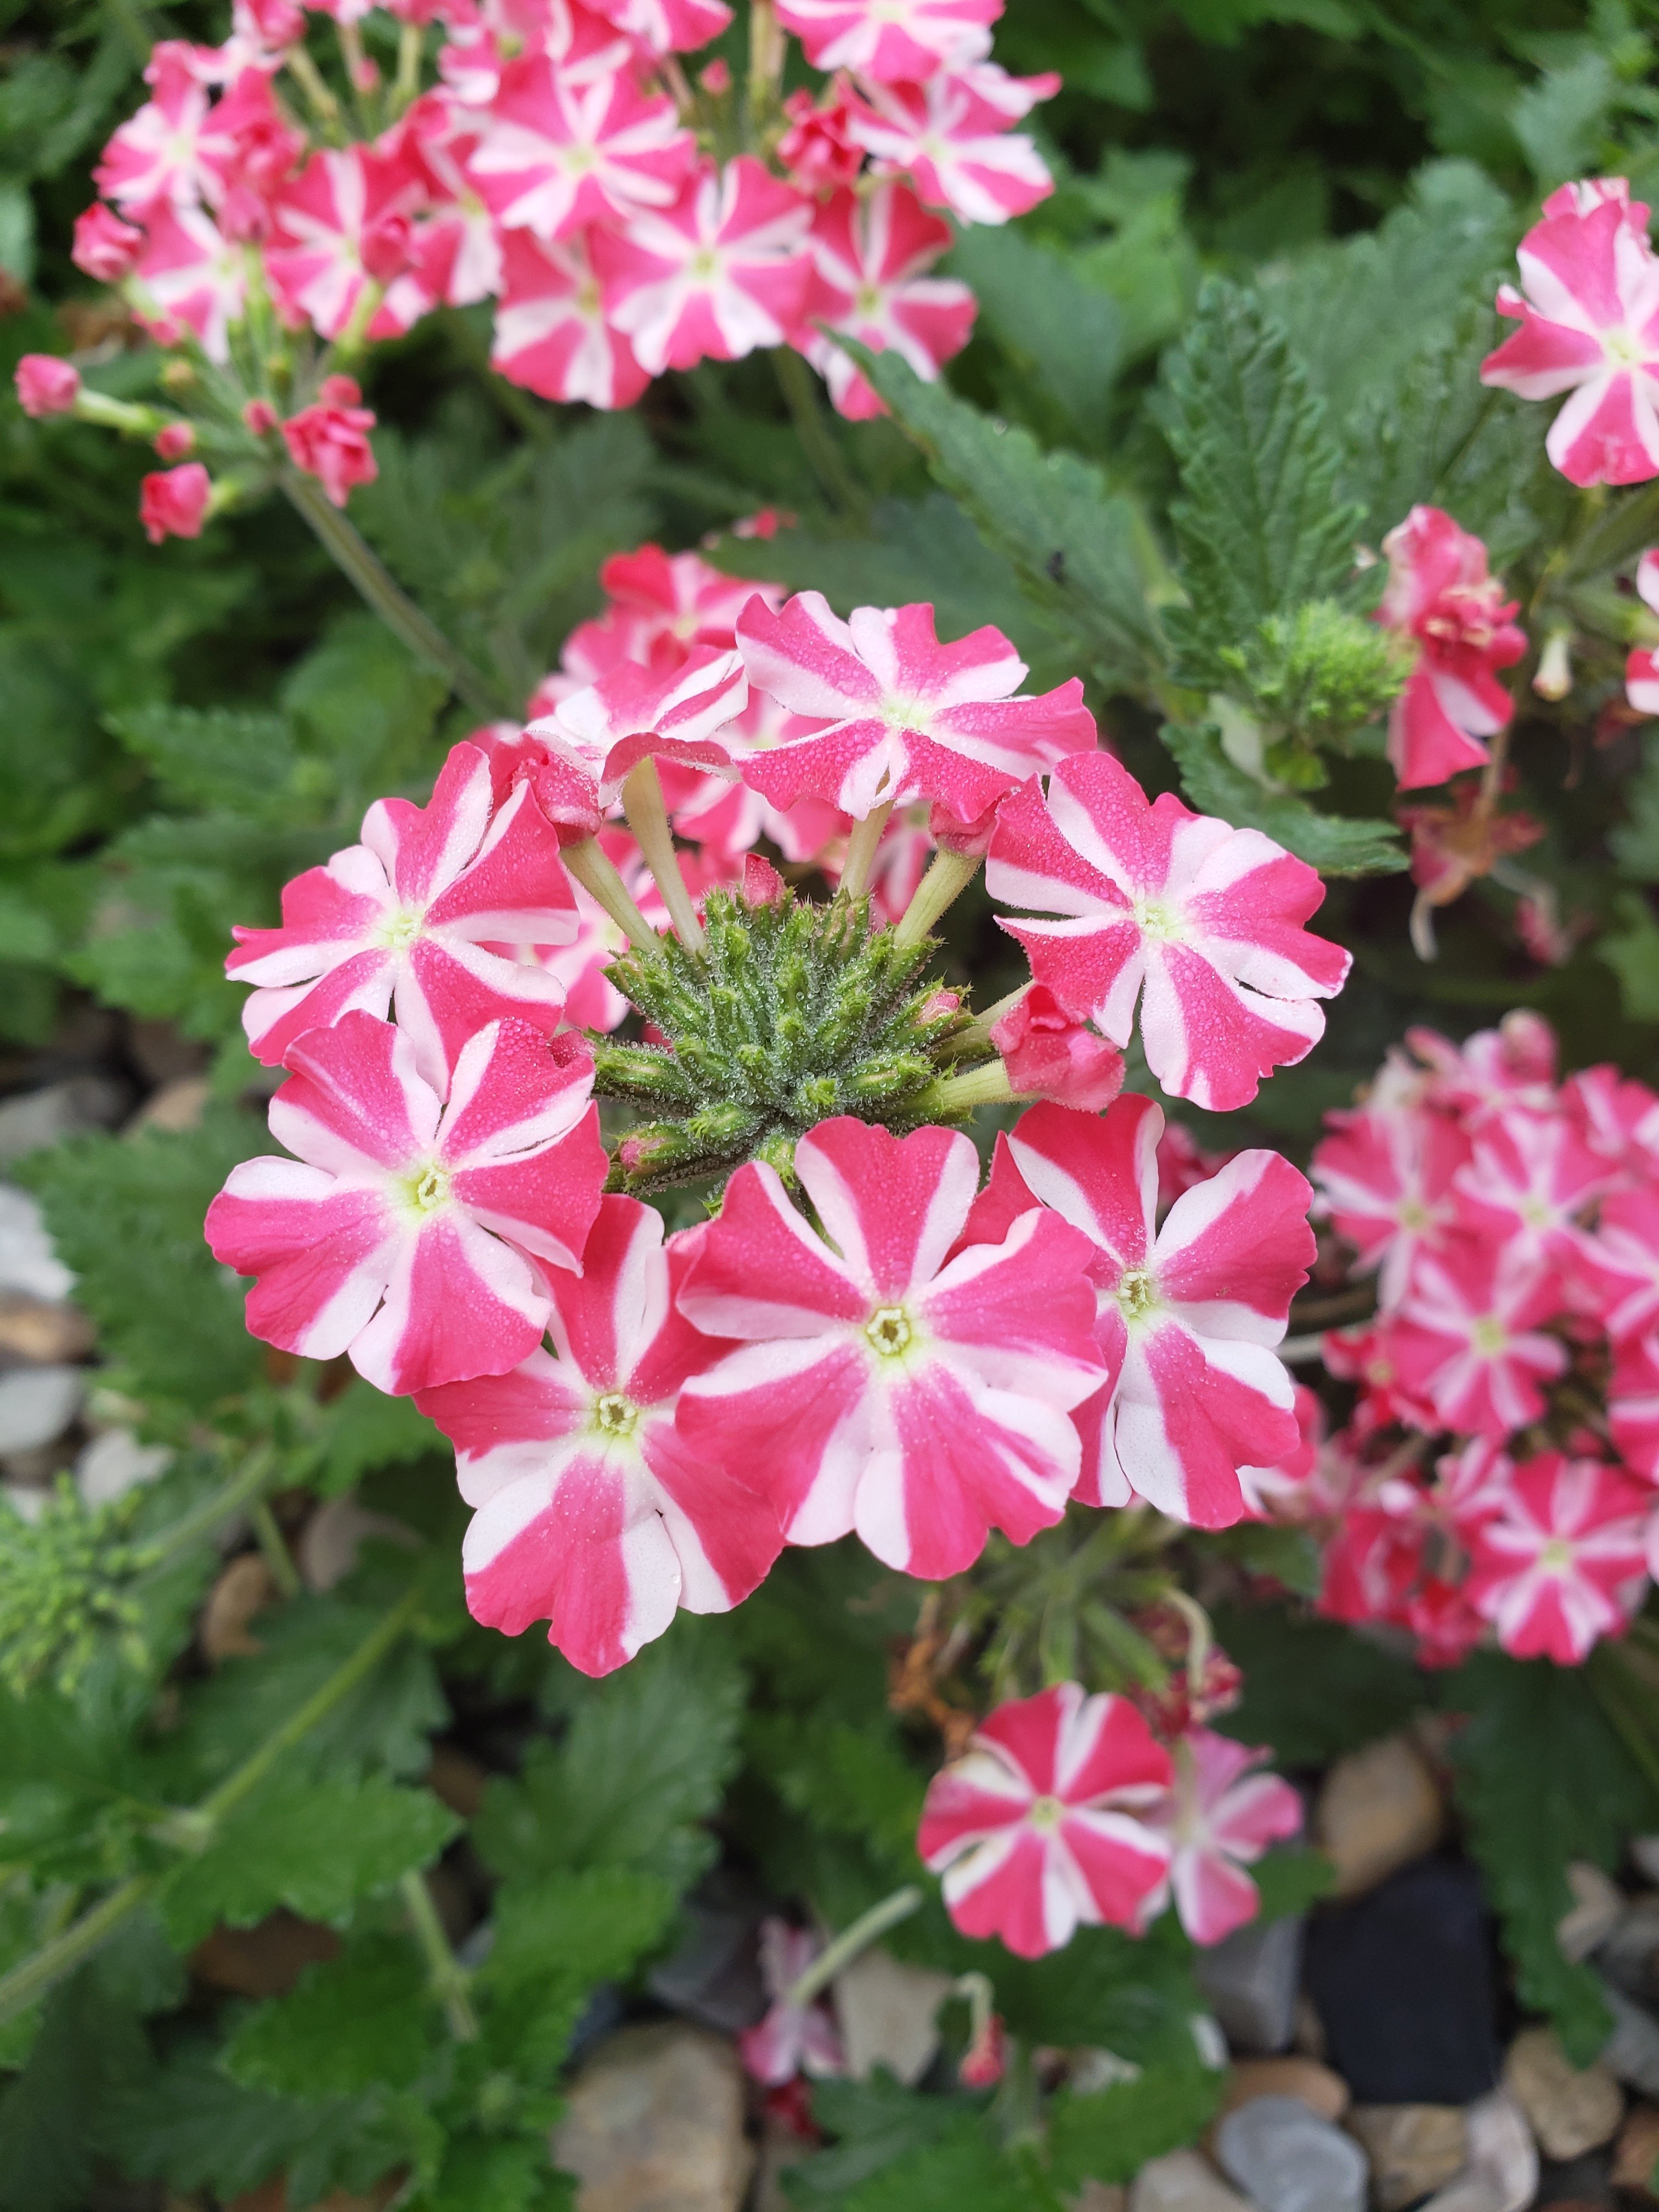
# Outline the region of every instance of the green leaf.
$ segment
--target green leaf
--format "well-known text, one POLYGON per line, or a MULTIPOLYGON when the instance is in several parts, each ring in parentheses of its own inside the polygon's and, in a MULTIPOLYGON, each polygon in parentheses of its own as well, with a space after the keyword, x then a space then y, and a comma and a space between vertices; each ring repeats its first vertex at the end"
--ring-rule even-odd
POLYGON ((400 1787, 377 1775, 357 1780, 341 1775, 308 1782, 283 1774, 247 1801, 228 1819, 206 1851, 179 1869, 165 1893, 163 1908, 173 1939, 182 1950, 199 1942, 215 1925, 250 1926, 282 1905, 307 1918, 343 1928, 357 1899, 386 1890, 406 1872, 429 1863, 459 1830, 460 1821, 436 1797, 424 1790, 400 1787))
POLYGON ((331 1404, 324 1459, 314 1486, 322 1495, 333 1496, 351 1489, 366 1473, 385 1467, 409 1465, 445 1448, 443 1437, 429 1419, 418 1412, 412 1399, 390 1397, 358 1380, 331 1404))
MULTIPOLYGON (((896 2175, 900 2191, 911 2185, 921 2170, 919 2203, 930 2202, 927 2163, 936 2157, 957 2179, 963 2144, 973 2146, 981 2162, 1001 2163, 981 2121, 960 2099, 923 2095, 903 2087, 883 2070, 864 2082, 828 2081, 813 2086, 814 2122, 835 2140, 831 2147, 785 2171, 784 2191, 793 2203, 812 2212, 817 2209, 888 2203, 891 2198, 884 2185, 896 2175)), ((966 2203, 977 2208, 980 2199, 970 2196, 966 2203)))
POLYGON ((1148 681, 1163 660, 1163 648, 1142 564, 1156 569, 1157 560, 1138 512, 1126 497, 1109 493, 1098 471, 1070 453, 1043 453, 1028 432, 994 422, 939 383, 923 383, 893 350, 876 355, 843 339, 903 430, 927 456, 933 477, 966 510, 988 543, 1006 556, 1036 606, 1073 634, 1103 678, 1131 687, 1148 681))
POLYGON ((659 1877, 619 1865, 547 1876, 535 1883, 506 1883, 496 1895, 494 1945, 479 1978, 482 1986, 510 1992, 531 1984, 555 1984, 579 1996, 599 1981, 621 1978, 663 1939, 676 1903, 672 1889, 659 1877))
POLYGON ((803 1732, 797 1715, 757 1716, 748 1732, 751 1759, 790 1808, 823 1832, 856 1837, 901 1880, 916 1871, 915 1836, 928 1777, 916 1769, 904 1752, 897 1729, 884 1715, 871 1716, 861 1726, 838 1720, 822 1721, 803 1732))
POLYGON ((1639 769, 1624 786, 1628 819, 1611 830, 1608 841, 1620 875, 1637 884, 1659 884, 1659 732, 1650 728, 1642 738, 1642 759, 1639 769))
POLYGON ((1049 2116, 1049 2158, 1053 2180, 1068 2196, 1089 2181, 1127 2184, 1148 2160, 1195 2141, 1215 2115, 1224 2077, 1195 2063, 1148 2068, 1136 2080, 1115 2082, 1102 2091, 1079 2095, 1063 2091, 1055 2100, 1049 2116))
POLYGON ((1320 1850, 1292 1847, 1271 1850, 1249 1870, 1260 1894, 1258 1918, 1262 1923, 1304 1912, 1334 1887, 1337 1872, 1332 1862, 1320 1850))
POLYGON ((336 1960, 307 1966, 291 1992, 254 2007, 235 2027, 224 2046, 223 2065, 238 2086, 310 2101, 359 2094, 378 2087, 408 2088, 422 2075, 431 2057, 433 2022, 422 1966, 411 1939, 402 1936, 376 1935, 360 1937, 336 1960))
POLYGON ((1470 1850, 1480 1867, 1525 2006, 1550 2015, 1574 2065, 1589 2066, 1607 2039, 1611 2023, 1594 1971, 1564 1959, 1554 1930, 1573 1903, 1565 1872, 1569 1861, 1587 1860, 1613 1873, 1630 1836, 1653 1826, 1659 1806, 1654 1790, 1632 1760, 1601 1708, 1587 1670, 1484 1652, 1475 1655, 1445 1685, 1447 1707, 1472 1716, 1451 1745, 1458 1797, 1470 1850))
POLYGON ((1265 621, 1310 600, 1341 598, 1349 587, 1360 511, 1337 496, 1342 456, 1282 331, 1253 295, 1213 280, 1206 286, 1182 347, 1168 361, 1166 431, 1181 467, 1181 494, 1171 508, 1188 605, 1165 616, 1182 664, 1182 681, 1226 687, 1221 647, 1247 646, 1265 621))
POLYGON ((224 2198, 254 2189, 287 2166, 302 2145, 337 2136, 362 2118, 362 2105, 344 2099, 331 2105, 302 2104, 235 2083, 219 2068, 216 2043, 193 2039, 175 2050, 164 2066, 148 2069, 118 2096, 111 2110, 110 2148, 135 2179, 165 2180, 181 2191, 210 2188, 224 2198))
POLYGON ((1199 811, 1218 816, 1237 826, 1258 829, 1325 874, 1340 876, 1398 872, 1410 864, 1393 823, 1322 813, 1294 793, 1272 791, 1228 759, 1215 727, 1164 724, 1160 735, 1180 767, 1183 788, 1191 805, 1199 811))
POLYGON ((1517 98, 1510 117, 1511 126, 1540 188, 1548 191, 1564 180, 1597 169, 1607 118, 1620 91, 1613 65, 1605 53, 1591 50, 1564 67, 1549 70, 1517 98))
POLYGON ((497 1874, 523 1881, 560 1868, 629 1867, 660 1875, 676 1892, 688 1886, 711 1856, 710 1840, 695 1826, 714 1811, 737 1763, 744 1679, 720 1639, 697 1638, 682 1620, 671 1636, 603 1681, 570 1685, 573 1718, 562 1744, 533 1746, 516 1781, 492 1781, 472 1833, 477 1847, 497 1874))
POLYGON ((1039 246, 1016 227, 975 226, 963 231, 952 252, 950 266, 970 285, 980 303, 980 313, 1014 364, 1036 376, 1087 447, 1096 446, 1104 434, 1108 405, 1124 349, 1124 314, 1109 293, 1081 280, 1072 264, 1039 246))
POLYGON ((16 1177, 38 1194, 60 1253, 79 1278, 76 1297, 97 1322, 106 1352, 132 1370, 141 1388, 201 1407, 247 1386, 258 1371, 262 1349, 246 1334, 239 1287, 213 1258, 200 1233, 205 1210, 234 1164, 262 1149, 265 1133, 254 1117, 229 1108, 213 1108, 199 1127, 187 1134, 147 1131, 127 1139, 94 1134, 41 1152, 17 1166, 16 1177))
POLYGON ((1604 931, 1595 942, 1595 953, 1613 969, 1618 978, 1625 1012, 1632 1022, 1659 1022, 1659 923, 1646 896, 1631 890, 1618 894, 1613 908, 1622 927, 1604 931))
POLYGON ((112 2003, 95 1972, 85 1969, 52 1994, 24 2071, 0 2095, 0 2212, 82 2212, 88 2203, 112 2105, 143 2069, 148 2055, 143 2033, 133 2011, 112 2003))
POLYGON ((291 727, 284 715, 219 708, 199 710, 157 702, 107 718, 107 726, 126 747, 148 764, 168 798, 188 808, 256 815, 291 811, 300 761, 291 727))
POLYGON ((1057 2205, 1053 2195, 1036 2184, 1013 2156, 1000 2148, 983 2118, 959 2113, 937 2141, 907 2153, 880 2169, 840 2200, 848 2212, 1037 2212, 1057 2205))
POLYGON ((1280 1766, 1317 1766, 1400 1728, 1425 1698, 1417 1668, 1333 1622, 1311 1619, 1286 1607, 1222 1607, 1214 1614, 1217 1639, 1244 1674, 1244 1701, 1213 1725, 1240 1741, 1267 1746, 1280 1766))

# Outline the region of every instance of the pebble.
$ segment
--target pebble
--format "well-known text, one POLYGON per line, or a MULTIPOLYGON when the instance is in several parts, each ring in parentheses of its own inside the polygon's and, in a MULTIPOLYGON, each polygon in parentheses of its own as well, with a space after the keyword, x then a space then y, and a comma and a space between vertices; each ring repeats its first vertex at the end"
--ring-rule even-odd
POLYGON ((1628 1846, 1630 1856, 1640 1872, 1650 1881, 1659 1881, 1659 1835, 1649 1835, 1632 1838, 1628 1846))
POLYGON ((122 1119, 131 1096, 125 1086, 101 1075, 79 1075, 0 1102, 0 1163, 11 1163, 42 1148, 89 1132, 114 1126, 122 1119))
POLYGON ((951 1976, 899 1961, 880 1947, 863 1952, 833 1983, 833 1996, 848 2069, 854 2079, 866 2080, 877 2066, 884 2067, 905 2086, 914 2086, 928 2069, 940 2042, 934 2016, 953 1984, 951 1976))
POLYGON ((82 1399, 85 1378, 82 1370, 70 1364, 19 1369, 0 1374, 0 1455, 27 1451, 49 1443, 62 1434, 76 1414, 82 1399))
POLYGON ((338 1935, 324 1924, 305 1920, 283 1907, 250 1929, 219 1927, 199 1945, 189 1962, 194 1977, 211 1988, 255 1999, 287 1993, 308 1963, 331 1961, 341 1948, 338 1935))
POLYGON ((1127 2212, 1127 2192, 1121 2185, 1106 2184, 1089 2178, 1079 2191, 1067 2200, 1066 2212, 1127 2212))
POLYGON ((1600 2063, 1624 2084, 1650 2097, 1659 2097, 1659 2021, 1604 1979, 1601 1991, 1614 2018, 1614 2032, 1600 2054, 1600 2063))
POLYGON ((1312 1838, 1338 1869, 1334 1895, 1352 1898, 1371 1890, 1392 1873, 1433 1849, 1444 1832, 1445 1814, 1440 1791, 1422 1754, 1407 1737, 1397 1734, 1339 1760, 1328 1775, 1316 1802, 1312 1838))
POLYGON ((0 1290, 47 1302, 61 1302, 67 1298, 75 1281, 73 1274, 57 1257, 38 1203, 31 1194, 11 1185, 0 1183, 0 1290))
POLYGON ((758 2021, 767 2009, 768 1997, 759 1964, 758 1932, 769 1900, 729 1868, 718 1868, 704 1879, 681 1906, 681 1940, 673 1953, 653 1969, 647 1982, 652 1994, 673 2010, 707 2027, 732 2034, 758 2021))
POLYGON ((1370 2164, 1372 2201, 1378 2212, 1399 2212, 1461 2173, 1468 2158, 1468 2130, 1462 2107, 1429 2105, 1357 2106, 1347 2113, 1346 2126, 1364 2148, 1370 2164))
POLYGON ((601 2045, 583 2065, 567 2093, 567 2110, 550 2141, 554 2164, 577 2177, 576 2212, 738 2212, 750 2178, 754 2156, 744 2134, 744 2081, 734 2047, 727 2039, 698 2027, 673 2023, 624 2028, 601 2045))
POLYGON ((1612 2177, 1614 2185, 1658 2196, 1652 2185, 1656 2167, 1659 2166, 1659 2105, 1643 2104, 1632 2110, 1618 2139, 1612 2177))
POLYGON ((1648 1893, 1632 1900, 1601 1947, 1596 1962, 1605 1975, 1629 1996, 1639 2000, 1659 1997, 1659 1894, 1648 1893))
POLYGON ((1486 1906, 1478 1872, 1471 1866, 1433 1857, 1407 1867, 1370 1893, 1344 1906, 1323 1909, 1310 1924, 1305 1979, 1328 2037, 1329 2063, 1346 2078, 1358 2103, 1377 2105, 1466 2105, 1495 2087, 1500 2069, 1486 1906))
POLYGON ((1333 2070, 1313 2059, 1296 2056, 1243 2058, 1234 2065, 1224 2091, 1224 2110, 1231 2110, 1261 2096, 1293 2097, 1322 2118, 1333 2122, 1340 2119, 1351 2103, 1348 2085, 1333 2070))
POLYGON ((1623 1894, 1606 1874, 1592 1863, 1571 1862, 1566 1869, 1566 1879, 1575 1903, 1557 1925, 1557 1941, 1565 1960, 1577 1964, 1590 1955, 1611 1936, 1626 1910, 1623 1894))
POLYGON ((258 1614, 275 1601, 277 1594, 275 1582, 263 1556, 256 1551, 238 1554, 224 1566, 210 1589, 198 1626, 201 1650, 210 1663, 216 1665, 229 1657, 255 1656, 263 1647, 249 1626, 258 1614))
POLYGON ((153 1093, 136 1115, 131 1126, 135 1129, 153 1128, 170 1133, 185 1133, 201 1125, 210 1097, 210 1085, 206 1077, 191 1075, 167 1082, 153 1093))
POLYGON ((1368 2162, 1354 2139, 1316 2116, 1297 2099, 1279 2096, 1259 2097, 1225 2115, 1214 2130, 1215 2154, 1222 2170, 1265 2212, 1364 2212, 1368 2162))
POLYGON ((384 1540, 406 1548, 416 1547, 418 1539, 406 1523, 362 1507, 349 1493, 328 1499, 309 1517, 296 1549, 296 1565, 307 1589, 324 1594, 336 1588, 357 1566, 362 1544, 368 1539, 384 1540))
POLYGON ((1195 1964, 1198 1984, 1233 2048, 1257 2055, 1281 2051, 1290 2044, 1295 2027, 1305 1922, 1302 1915, 1291 1915, 1261 1924, 1248 1925, 1214 1946, 1200 1951, 1195 1964))
POLYGON ((0 1290, 0 1355, 36 1364, 60 1364, 81 1360, 91 1353, 95 1330, 88 1316, 72 1305, 15 1290, 0 1290))
POLYGON ((75 1462, 75 1477, 82 1501, 90 1510, 115 1501, 134 1488, 154 1480, 171 1464, 174 1454, 167 1446, 143 1444, 131 1430, 118 1427, 103 1431, 82 1448, 75 1462))
POLYGON ((1614 2075, 1599 2062, 1583 2070, 1572 2068, 1552 2028, 1538 2027, 1523 2030, 1510 2046, 1504 2075, 1546 2155, 1559 2160, 1570 2160, 1607 2142, 1617 2132, 1624 2114, 1624 2100, 1614 2075))
POLYGON ((1248 2203, 1222 2180, 1207 2160, 1196 2152, 1183 2148, 1148 2162, 1136 2177, 1128 2192, 1128 2212, 1253 2212, 1248 2203))

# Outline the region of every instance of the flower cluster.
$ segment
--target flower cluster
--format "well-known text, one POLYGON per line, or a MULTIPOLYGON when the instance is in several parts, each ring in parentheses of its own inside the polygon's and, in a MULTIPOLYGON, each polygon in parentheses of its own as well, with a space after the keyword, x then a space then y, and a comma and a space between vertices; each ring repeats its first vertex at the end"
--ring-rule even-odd
POLYGON ((1410 1054, 1392 1053, 1363 1106, 1332 1115, 1312 1168, 1322 1212, 1352 1252, 1355 1277, 1376 1277, 1376 1317, 1325 1338, 1325 1364, 1358 1392, 1347 1423, 1328 1440, 1313 1394, 1302 1393, 1303 1447, 1257 1480, 1259 1510, 1307 1522, 1327 1535, 1322 1610, 1346 1621, 1389 1621, 1412 1631, 1427 1662, 1453 1663, 1490 1632, 1509 1653, 1573 1664, 1634 1617, 1659 1552, 1659 1097, 1606 1065, 1556 1081, 1554 1036, 1538 1017, 1520 1012, 1459 1048, 1430 1030, 1409 1032, 1410 1054))
POLYGON ((377 801, 356 843, 287 886, 280 927, 240 929, 228 972, 252 987, 244 1020, 256 1056, 288 1072, 270 1115, 288 1153, 238 1166, 207 1221, 215 1253, 255 1281, 249 1326, 293 1353, 349 1359, 378 1388, 411 1395, 453 1442, 471 1521, 464 1562, 474 1613, 515 1634, 534 1620, 590 1672, 618 1666, 684 1607, 722 1610, 757 1585, 784 1543, 821 1544, 852 1532, 891 1567, 933 1579, 971 1566, 994 1528, 1022 1544, 1066 1511, 1147 1498, 1186 1522, 1224 1526, 1245 1510, 1245 1474, 1295 1449, 1293 1386, 1273 1350, 1314 1254, 1307 1182, 1277 1154, 1246 1150, 1216 1169, 1174 1157, 1151 1100, 1117 1093, 1138 999, 1146 1055, 1171 1091, 1231 1105, 1312 1043, 1347 957, 1302 927, 1322 894, 1316 874, 1262 836, 1146 797, 1098 741, 1075 681, 1032 698, 1010 643, 994 629, 941 643, 928 606, 832 612, 820 596, 738 587, 695 559, 647 548, 606 565, 607 609, 572 636, 529 728, 489 727, 453 748, 428 805, 377 801), (988 852, 993 893, 1060 916, 1008 922, 1036 968, 1029 991, 976 1022, 960 994, 917 981, 933 921, 988 852), (728 1176, 716 1218, 675 1234, 632 1193, 657 1187, 678 1175, 728 1176), (1000 1143, 986 1189, 972 1143, 948 1124, 987 1099, 1046 1096, 1000 1143), (868 890, 901 807, 911 884, 884 929, 868 890), (655 1103, 667 1120, 600 1142, 597 1092, 655 1103), (798 902, 756 841, 838 884, 828 907, 798 902), (660 1028, 635 1043, 593 1036, 626 1013, 619 984, 660 1028), (1171 1176, 1191 1182, 1158 1224, 1160 1190, 1171 1176))
MULTIPOLYGON (((230 36, 217 47, 163 40, 145 70, 150 97, 112 137, 95 173, 101 197, 78 221, 74 256, 84 271, 120 287, 138 323, 180 356, 172 389, 193 394, 189 416, 86 393, 72 364, 30 356, 18 373, 22 404, 35 415, 72 411, 151 439, 169 461, 198 449, 220 468, 220 505, 257 486, 284 459, 319 480, 335 504, 375 473, 368 412, 349 372, 367 344, 401 335, 435 307, 495 301, 491 360, 508 379, 547 398, 623 408, 663 371, 788 346, 813 362, 844 416, 875 415, 882 404, 836 336, 897 351, 925 378, 967 343, 976 305, 964 283, 930 273, 961 223, 1003 223, 1053 189, 1035 144, 1014 127, 1060 81, 1013 78, 989 58, 994 0, 796 0, 754 10, 747 81, 714 56, 691 84, 681 58, 722 35, 732 16, 720 0, 389 0, 386 7, 237 0, 230 36), (787 32, 823 80, 781 98, 787 32), (331 17, 339 50, 334 82, 311 49, 316 17, 331 17), (365 39, 382 27, 398 40, 396 76, 387 82, 365 39)), ((197 535, 211 497, 207 462, 200 456, 147 487, 144 520, 153 534, 197 535)))

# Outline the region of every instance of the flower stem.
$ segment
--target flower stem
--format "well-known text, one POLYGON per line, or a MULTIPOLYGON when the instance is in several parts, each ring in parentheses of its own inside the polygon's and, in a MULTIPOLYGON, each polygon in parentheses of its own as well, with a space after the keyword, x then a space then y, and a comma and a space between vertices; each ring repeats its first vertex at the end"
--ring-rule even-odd
POLYGON ((561 856, 569 874, 601 907, 635 945, 646 945, 656 940, 658 933, 641 912, 615 866, 595 838, 590 838, 563 847, 561 856))
POLYGON ((1005 1062, 999 1057, 982 1066, 936 1081, 915 1102, 917 1110, 953 1115, 967 1112, 981 1105, 1008 1103, 1017 1096, 1012 1087, 1005 1062))
POLYGON ((470 1976, 453 1954, 423 1872, 410 1869, 400 1879, 398 1888, 428 1966, 429 1988, 442 2005, 452 2036, 460 2043, 477 2040, 480 2025, 470 1996, 470 1976))
POLYGON ((820 402, 816 375, 803 356, 787 345, 772 349, 771 358, 802 451, 831 504, 849 514, 861 513, 865 502, 837 441, 825 417, 820 402))
POLYGON ((895 805, 891 799, 878 805, 868 816, 855 823, 848 840, 845 865, 837 891, 851 903, 866 896, 877 851, 895 805))
POLYGON ((456 694, 474 711, 492 720, 508 712, 484 678, 404 592, 344 514, 332 507, 319 482, 289 466, 282 471, 278 479, 283 492, 370 607, 418 659, 444 676, 456 694))
POLYGON ((298 1570, 267 1499, 260 1496, 251 1507, 249 1516, 263 1557, 281 1596, 290 1600, 301 1594, 301 1583, 298 1570))
POLYGON ((695 955, 702 955, 705 936, 680 869, 655 760, 647 755, 630 770, 623 787, 623 802, 627 819, 654 878, 683 946, 695 955))
POLYGON ((786 1992, 783 2001, 787 2007, 803 2007, 811 2002, 848 1966, 888 1930, 918 1909, 924 1900, 924 1893, 918 1885, 907 1885, 872 1906, 826 1947, 786 1992))
MULTIPOLYGON (((336 1673, 187 1817, 189 1826, 204 1847, 218 1824, 261 1783, 274 1765, 317 1725, 362 1681, 414 1621, 422 1595, 417 1584, 381 1620, 336 1673)), ((41 1999, 55 1984, 91 1957, 125 1920, 155 1895, 167 1878, 166 1869, 134 1875, 0 1978, 0 2023, 15 2017, 41 1999)))
POLYGON ((775 104, 784 58, 784 41, 776 17, 775 0, 750 0, 748 91, 748 118, 751 151, 758 152, 760 139, 775 104))
POLYGON ((977 874, 984 856, 960 854, 943 847, 936 852, 895 933, 896 944, 906 946, 919 945, 977 874))
POLYGON ((210 1533, 235 1512, 258 1498, 270 1480, 278 1462, 274 1446, 265 1443, 251 1452, 235 1477, 143 1548, 137 1563, 141 1571, 161 1565, 210 1533))

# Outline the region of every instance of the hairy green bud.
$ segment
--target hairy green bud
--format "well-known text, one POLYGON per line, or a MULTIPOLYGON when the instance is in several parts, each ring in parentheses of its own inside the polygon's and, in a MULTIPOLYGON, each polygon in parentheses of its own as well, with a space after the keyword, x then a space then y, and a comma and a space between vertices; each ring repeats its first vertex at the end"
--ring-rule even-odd
POLYGON ((1409 641, 1328 599, 1316 599, 1263 621, 1246 646, 1224 647, 1218 656, 1237 680, 1233 693, 1261 727, 1267 769, 1284 782, 1310 787, 1322 782, 1325 775, 1312 756, 1322 747, 1340 746, 1358 730, 1382 717, 1411 672, 1414 651, 1409 641))

